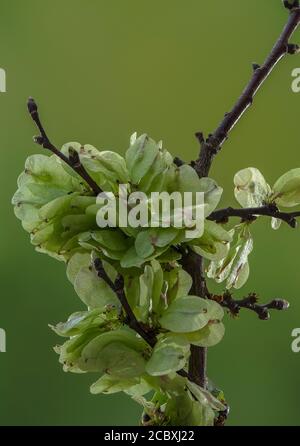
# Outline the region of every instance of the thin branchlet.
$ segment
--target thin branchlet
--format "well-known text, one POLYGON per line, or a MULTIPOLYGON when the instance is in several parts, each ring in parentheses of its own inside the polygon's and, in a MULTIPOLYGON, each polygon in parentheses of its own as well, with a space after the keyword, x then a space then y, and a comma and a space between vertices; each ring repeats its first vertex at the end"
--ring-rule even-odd
POLYGON ((286 8, 291 11, 296 8, 299 8, 299 0, 283 0, 283 4, 285 7, 286 8))
MULTIPOLYGON (((155 334, 147 327, 146 327, 139 322, 134 314, 128 301, 126 297, 124 286, 124 278, 119 274, 114 282, 110 279, 103 266, 102 260, 98 258, 94 260, 94 267, 97 274, 99 278, 103 279, 116 294, 126 315, 126 324, 135 331, 153 348, 157 341, 155 334)), ((184 369, 177 371, 177 374, 183 377, 187 378, 188 374, 184 369)))
POLYGON ((255 95, 275 66, 286 54, 295 54, 299 52, 298 45, 289 43, 289 39, 298 26, 300 19, 299 1, 289 2, 288 1, 283 3, 290 11, 289 17, 287 23, 278 39, 263 65, 254 64, 252 76, 248 84, 239 98, 229 113, 226 113, 223 119, 217 129, 205 139, 200 131, 196 135, 201 147, 199 157, 193 164, 195 169, 200 177, 207 176, 209 172, 214 156, 217 154, 221 147, 228 137, 229 133, 234 127, 244 113, 252 104, 255 95))
MULTIPOLYGON (((289 40, 293 33, 298 27, 300 19, 300 12, 299 1, 293 1, 283 1, 284 5, 290 12, 287 23, 278 39, 263 65, 253 64, 253 74, 248 84, 230 112, 226 112, 222 121, 215 131, 206 138, 202 132, 197 132, 196 135, 200 145, 200 152, 197 160, 191 162, 191 166, 195 169, 199 177, 204 177, 208 176, 212 163, 213 159, 227 139, 231 131, 247 109, 252 105, 255 94, 271 72, 279 60, 287 54, 295 54, 299 52, 299 45, 290 44, 289 40)), ((199 347, 193 347, 189 364, 189 377, 196 382, 200 380, 205 384, 206 380, 205 375, 207 359, 207 354, 206 349, 199 347)), ((200 256, 191 274, 193 279, 200 277, 200 284, 199 289, 202 290, 198 295, 202 292, 207 289, 204 271, 203 259, 200 256)), ((282 219, 293 227, 296 227, 295 214, 291 219, 282 213, 276 216, 282 219)), ((184 263, 188 265, 193 262, 191 257, 187 256, 184 263)))
POLYGON ((258 216, 266 216, 275 218, 283 221, 293 228, 297 228, 297 222, 296 218, 300 216, 300 211, 292 212, 288 213, 279 211, 275 204, 269 204, 264 206, 251 208, 234 208, 230 207, 222 209, 217 210, 210 214, 207 218, 212 221, 216 221, 218 223, 223 223, 227 222, 230 217, 238 217, 245 221, 250 221, 254 220, 258 216))
POLYGON ((68 157, 54 146, 48 137, 46 132, 41 122, 40 117, 38 111, 38 107, 34 99, 30 97, 28 100, 27 105, 28 110, 32 119, 35 123, 40 133, 40 135, 34 137, 34 142, 38 144, 44 148, 49 150, 72 168, 89 186, 95 195, 97 195, 102 192, 101 188, 97 184, 91 177, 85 169, 80 161, 78 153, 74 150, 70 149, 69 152, 69 157, 68 157))
POLYGON ((289 308, 289 302, 283 299, 274 299, 266 304, 258 304, 258 295, 255 293, 249 293, 245 298, 237 300, 233 298, 231 292, 227 291, 221 295, 211 295, 209 299, 216 301, 222 306, 228 309, 231 315, 237 316, 242 308, 250 310, 256 313, 261 320, 268 320, 270 317, 270 310, 285 310, 289 308))
MULTIPOLYGON (((203 265, 203 258, 190 249, 189 248, 183 253, 181 262, 183 269, 189 273, 192 279, 192 283, 191 294, 204 298, 208 298, 209 294, 206 284, 203 265)), ((205 388, 207 383, 206 376, 206 355, 207 349, 203 347, 199 347, 192 345, 191 348, 191 354, 189 362, 189 379, 204 388, 205 388)))
MULTIPOLYGON (((284 0, 283 4, 290 12, 288 21, 281 34, 263 65, 253 64, 253 76, 230 112, 225 114, 223 119, 217 129, 206 138, 202 132, 197 132, 196 135, 201 147, 198 159, 191 162, 199 177, 207 176, 209 172, 213 159, 227 139, 230 132, 244 113, 252 104, 255 94, 280 59, 287 54, 296 54, 300 52, 298 44, 289 43, 289 39, 299 24, 300 18, 299 0, 284 0)), ((183 254, 182 264, 184 269, 192 276, 193 282, 192 292, 200 297, 214 299, 229 310, 233 315, 237 315, 242 307, 254 311, 262 320, 269 319, 269 310, 283 310, 288 307, 288 303, 281 299, 275 299, 264 305, 258 305, 257 296, 253 293, 240 300, 236 301, 228 291, 221 296, 213 296, 209 293, 206 283, 204 272, 203 258, 189 250, 183 254)), ((90 176, 81 163, 78 153, 70 148, 68 157, 57 149, 50 141, 40 120, 36 103, 33 99, 29 97, 28 104, 28 110, 40 133, 33 141, 52 152, 79 174, 89 186, 96 196, 103 191, 90 176)), ((116 294, 126 314, 125 322, 141 336, 153 348, 157 341, 155 333, 148 327, 138 321, 126 298, 123 277, 119 275, 114 282, 109 278, 100 259, 96 259, 94 265, 96 272, 111 288, 116 294)), ((296 217, 300 216, 300 213, 282 213, 276 207, 269 205, 258 208, 240 209, 227 208, 216 211, 208 218, 219 222, 235 216, 247 220, 255 219, 257 215, 265 215, 281 219, 294 228, 296 224, 296 217)), ((188 374, 185 370, 181 370, 177 373, 205 387, 206 383, 206 348, 192 346, 188 374)), ((175 157, 174 162, 178 167, 184 163, 181 159, 175 157)))
POLYGON ((116 294, 126 315, 126 322, 128 326, 134 330, 152 347, 157 343, 156 336, 152 333, 148 332, 145 328, 137 319, 130 305, 127 300, 124 288, 124 278, 119 274, 114 282, 110 279, 105 270, 102 263, 101 259, 97 258, 94 262, 94 267, 96 271, 99 278, 103 279, 116 294))

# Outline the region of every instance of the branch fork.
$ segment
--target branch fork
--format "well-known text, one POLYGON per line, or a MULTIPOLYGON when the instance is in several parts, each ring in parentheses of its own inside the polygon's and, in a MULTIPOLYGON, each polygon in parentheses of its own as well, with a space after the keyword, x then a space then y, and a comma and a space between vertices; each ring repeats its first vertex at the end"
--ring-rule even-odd
MULTIPOLYGON (((94 259, 94 267, 97 273, 98 277, 104 280, 116 294, 126 315, 125 323, 144 339, 151 348, 155 346, 157 339, 154 332, 150 328, 139 322, 134 314, 126 297, 124 286, 124 281, 123 277, 119 274, 114 282, 110 279, 105 270, 102 262, 100 258, 94 259)), ((183 369, 176 372, 181 376, 187 378, 189 374, 183 369)))
POLYGON ((114 283, 107 274, 103 266, 101 259, 97 258, 94 262, 94 267, 97 273, 98 277, 104 280, 116 294, 126 314, 126 321, 128 326, 134 330, 153 348, 157 341, 155 335, 147 330, 145 328, 137 319, 126 297, 124 286, 124 280, 122 276, 118 275, 114 283))
MULTIPOLYGON (((200 144, 200 151, 198 159, 191 163, 199 177, 207 177, 209 173, 214 157, 220 150, 223 144, 227 139, 230 132, 235 126, 246 110, 252 105, 255 95, 275 66, 286 54, 296 54, 300 51, 298 45, 288 43, 290 38, 299 25, 300 17, 300 9, 298 0, 291 1, 284 0, 283 4, 290 12, 288 20, 281 34, 263 65, 254 64, 252 77, 230 112, 226 113, 223 119, 217 128, 206 140, 202 132, 197 132, 196 136, 200 144)), ((282 213, 277 210, 265 207, 264 209, 257 209, 253 212, 242 209, 237 211, 230 208, 212 213, 211 220, 214 216, 217 220, 223 218, 227 219, 231 216, 236 216, 248 219, 254 219, 257 215, 267 215, 274 216, 287 222, 291 227, 295 227, 297 223, 295 219, 298 215, 294 213, 294 215, 282 213), (264 214, 260 214, 260 212, 267 212, 264 214)), ((201 347, 193 348, 190 360, 190 376, 195 382, 199 381, 199 376, 203 384, 205 383, 206 357, 206 349, 201 347)), ((193 280, 200 280, 199 290, 207 289, 205 278, 203 272, 204 267, 202 257, 198 261, 198 267, 193 272, 192 276, 193 280)), ((257 311, 261 311, 261 315, 267 317, 268 310, 272 308, 260 309, 257 303, 251 303, 257 311)), ((187 265, 193 261, 187 258, 184 263, 187 265)), ((201 292, 197 294, 201 297, 201 292)))
MULTIPOLYGON (((195 169, 200 177, 207 176, 209 172, 213 159, 227 138, 229 133, 234 127, 244 113, 252 103, 255 95, 263 83, 281 58, 287 54, 295 54, 299 52, 299 45, 290 44, 289 40, 293 33, 299 25, 300 17, 300 9, 298 1, 291 2, 285 1, 284 6, 290 10, 288 21, 281 34, 263 65, 259 66, 258 63, 254 65, 254 71, 251 79, 231 111, 225 115, 223 120, 214 132, 207 139, 201 138, 199 140, 201 148, 199 157, 195 162, 195 169)), ((201 131, 196 134, 201 136, 201 131)))
MULTIPOLYGON (((215 131, 206 138, 202 132, 197 132, 196 136, 200 145, 200 151, 198 159, 191 162, 199 177, 204 177, 208 176, 213 159, 227 139, 231 131, 247 109, 251 106, 255 95, 274 67, 286 54, 296 54, 300 53, 300 47, 296 44, 289 43, 290 38, 299 25, 300 17, 300 8, 298 0, 284 0, 283 5, 290 11, 287 23, 269 55, 263 65, 253 64, 253 74, 248 84, 230 112, 226 113, 223 119, 215 131)), ((77 152, 70 150, 68 158, 51 143, 40 120, 36 103, 33 99, 29 97, 28 104, 28 110, 40 133, 33 141, 52 152, 73 169, 88 185, 94 195, 98 195, 102 190, 90 176, 81 163, 77 152)), ((116 294, 126 314, 126 322, 133 329, 152 347, 156 344, 156 335, 150 332, 148 327, 144 327, 136 318, 127 300, 124 288, 124 279, 119 275, 114 283, 107 275, 100 259, 95 259, 94 266, 99 277, 106 281, 111 288, 116 294)), ((250 294, 242 300, 236 301, 228 292, 218 297, 220 304, 228 309, 233 315, 237 315, 241 308, 246 308, 257 313, 260 319, 265 320, 269 318, 269 309, 282 310, 288 308, 288 302, 277 298, 265 305, 259 305, 255 294, 250 294)), ((279 212, 276 206, 267 205, 259 208, 243 209, 228 208, 215 211, 209 218, 216 221, 222 221, 232 217, 239 217, 246 220, 255 219, 257 215, 265 215, 281 219, 292 227, 296 227, 296 217, 300 216, 300 213, 285 213, 279 212)), ((207 288, 204 273, 203 258, 189 250, 183 257, 182 262, 184 269, 192 276, 193 282, 192 292, 201 297, 212 298, 207 288)), ((177 372, 206 388, 206 348, 192 346, 188 373, 183 370, 177 372)), ((175 158, 174 163, 179 166, 183 164, 182 160, 175 158)))

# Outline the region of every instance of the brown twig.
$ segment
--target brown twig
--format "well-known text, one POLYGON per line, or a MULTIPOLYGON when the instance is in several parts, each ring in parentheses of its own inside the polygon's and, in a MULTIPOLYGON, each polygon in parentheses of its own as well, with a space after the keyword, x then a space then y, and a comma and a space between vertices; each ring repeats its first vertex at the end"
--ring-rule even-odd
POLYGON ((94 266, 98 276, 105 281, 116 294, 126 314, 127 318, 127 325, 134 330, 153 348, 157 341, 155 335, 152 333, 147 332, 137 319, 127 300, 124 289, 124 278, 119 274, 114 282, 111 280, 104 269, 102 261, 98 257, 94 262, 94 266))
POLYGON ((287 213, 279 211, 275 204, 270 204, 264 206, 252 208, 240 208, 236 209, 231 207, 226 208, 215 211, 208 217, 208 220, 219 222, 227 222, 230 217, 238 217, 245 221, 254 219, 258 216, 267 216, 282 220, 283 221, 293 228, 296 228, 297 224, 296 217, 300 217, 300 211, 295 212, 287 213))
MULTIPOLYGON (((184 269, 189 273, 192 278, 192 283, 191 294, 205 298, 209 296, 209 293, 206 284, 205 277, 203 273, 203 258, 188 248, 187 250, 182 256, 181 262, 184 269)), ((191 344, 191 354, 189 364, 189 379, 204 388, 206 387, 206 357, 207 349, 203 347, 198 347, 191 344)))
MULTIPOLYGON (((138 321, 131 308, 126 297, 124 289, 124 280, 122 276, 118 275, 114 283, 107 274, 103 266, 101 259, 97 258, 94 262, 94 266, 97 273, 98 277, 104 280, 116 294, 125 312, 127 317, 126 324, 135 331, 153 348, 157 341, 156 337, 154 333, 150 331, 145 329, 139 321, 138 321)), ((181 376, 187 378, 189 374, 183 369, 176 372, 181 376)))
POLYGON ((29 98, 27 104, 28 110, 40 133, 39 136, 34 137, 34 142, 40 145, 44 148, 49 150, 57 156, 63 161, 71 167, 89 186, 96 196, 97 195, 102 192, 101 188, 97 184, 90 176, 81 163, 78 153, 70 148, 69 153, 69 158, 66 156, 52 144, 48 137, 42 124, 41 123, 38 111, 38 107, 36 103, 33 98, 29 98))
MULTIPOLYGON (((255 64, 253 66, 253 76, 234 106, 230 112, 226 113, 222 121, 215 131, 206 138, 204 136, 202 132, 197 132, 196 136, 200 144, 200 153, 198 159, 191 163, 199 177, 207 177, 214 157, 228 137, 229 133, 233 128, 247 109, 252 103, 256 93, 277 63, 285 54, 294 54, 300 51, 298 45, 289 44, 289 39, 298 26, 300 19, 300 10, 298 1, 294 1, 292 5, 285 2, 285 6, 290 10, 290 14, 287 23, 269 55, 262 66, 255 64)), ((189 365, 190 375, 192 379, 196 382, 202 381, 202 384, 206 382, 205 374, 207 350, 200 347, 195 347, 192 351, 189 365)), ((191 274, 193 280, 200 276, 200 282, 199 289, 195 289, 195 294, 201 296, 201 292, 207 288, 204 274, 203 259, 200 257, 191 274)), ((187 268, 192 259, 191 255, 184 260, 184 268, 187 268)))
POLYGON ((230 112, 225 114, 224 118, 216 130, 205 139, 200 131, 196 135, 199 140, 201 147, 199 158, 194 163, 194 167, 200 177, 207 176, 209 172, 213 158, 220 149, 223 144, 228 137, 228 135, 244 113, 252 103, 255 95, 275 66, 284 55, 298 53, 299 49, 298 45, 293 44, 289 44, 289 39, 298 26, 300 19, 300 10, 298 2, 294 2, 292 6, 287 9, 291 9, 288 21, 276 43, 262 66, 254 65, 253 68, 254 70, 252 78, 230 112))
POLYGON ((214 295, 210 296, 210 299, 217 301, 220 305, 228 309, 233 316, 237 316, 242 308, 244 308, 255 312, 261 320, 268 320, 270 317, 270 310, 285 310, 289 308, 289 304, 286 300, 280 299, 274 299, 268 303, 262 305, 257 303, 258 301, 258 297, 256 293, 251 293, 243 299, 238 300, 234 299, 229 291, 226 291, 222 296, 214 295))

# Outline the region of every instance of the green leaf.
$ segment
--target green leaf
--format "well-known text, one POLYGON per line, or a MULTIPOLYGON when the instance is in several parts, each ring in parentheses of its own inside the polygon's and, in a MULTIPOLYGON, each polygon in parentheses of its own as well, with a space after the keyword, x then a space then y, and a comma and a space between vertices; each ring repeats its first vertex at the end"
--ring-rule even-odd
POLYGON ((71 237, 81 232, 84 232, 89 230, 96 226, 96 223, 93 217, 93 216, 82 214, 84 215, 67 215, 63 217, 61 221, 64 231, 62 234, 63 237, 71 237))
POLYGON ((247 223, 242 223, 232 230, 232 234, 235 234, 235 242, 228 252, 226 257, 219 261, 212 261, 209 266, 207 273, 208 277, 213 279, 218 283, 222 282, 227 279, 226 288, 228 289, 232 287, 237 289, 242 287, 248 279, 249 273, 248 257, 253 248, 253 240, 247 223))
POLYGON ((155 141, 150 138, 145 134, 143 134, 132 143, 126 153, 125 157, 128 171, 133 184, 138 184, 140 181, 147 173, 151 167, 158 153, 159 148, 155 141))
POLYGON ((215 320, 221 321, 223 319, 224 315, 224 311, 220 304, 213 300, 207 299, 208 311, 210 317, 210 321, 215 320))
POLYGON ((226 257, 228 253, 232 239, 232 234, 224 229, 221 225, 211 221, 207 220, 205 222, 204 231, 203 235, 199 238, 191 241, 189 244, 193 246, 193 250, 200 255, 210 260, 219 261, 226 257))
POLYGON ((49 326, 60 336, 65 337, 69 337, 77 335, 83 332, 88 329, 93 328, 98 328, 102 327, 107 323, 108 319, 105 313, 102 313, 100 309, 96 309, 91 311, 85 311, 77 312, 73 314, 68 318, 67 322, 57 324, 56 326, 49 326))
MULTIPOLYGON (((118 183, 128 183, 128 173, 126 167, 125 161, 122 156, 114 152, 108 151, 100 151, 91 145, 87 144, 83 145, 77 142, 70 142, 63 145, 61 149, 62 153, 68 157, 70 149, 78 153, 81 163, 89 174, 100 187, 104 190, 118 192, 118 183)), ((78 174, 67 165, 63 165, 65 170, 70 176, 77 178, 78 174)))
MULTIPOLYGON (((144 375, 143 377, 139 379, 138 383, 134 384, 132 387, 125 389, 125 393, 132 397, 134 399, 139 398, 153 390, 153 386, 148 383, 150 377, 148 375, 144 375)), ((152 382, 154 378, 151 377, 152 382)))
POLYGON ((80 368, 79 363, 81 353, 85 346, 94 338, 99 335, 99 328, 94 328, 84 331, 83 333, 73 337, 62 345, 54 348, 55 352, 59 354, 59 361, 63 366, 64 371, 69 371, 75 373, 81 373, 84 371, 80 368))
POLYGON ((159 192, 165 189, 165 184, 167 180, 167 172, 169 168, 173 163, 173 158, 169 152, 162 148, 158 143, 159 148, 158 152, 151 166, 144 177, 141 178, 139 185, 139 190, 144 192, 148 194, 152 192, 159 192))
POLYGON ((82 370, 87 371, 99 372, 101 373, 105 372, 120 379, 132 378, 140 376, 144 373, 145 367, 145 361, 141 354, 132 349, 129 348, 121 342, 113 342, 103 347, 98 345, 98 338, 94 338, 82 351, 80 366, 82 370))
MULTIPOLYGON (((237 277, 233 285, 235 289, 240 289, 247 281, 249 277, 250 270, 248 261, 247 261, 244 263, 239 267, 240 269, 238 270, 237 277)), ((231 287, 230 276, 229 278, 227 286, 227 287, 231 287)))
MULTIPOLYGON (((75 189, 79 191, 83 189, 81 185, 79 180, 75 181, 64 169, 64 163, 61 162, 56 155, 47 156, 39 154, 35 154, 27 158, 25 165, 25 172, 27 176, 27 180, 26 183, 31 182, 42 184, 42 183, 58 187, 62 189, 67 191, 71 191, 75 189)), ((24 179, 23 182, 24 185, 24 179)))
POLYGON ((84 252, 76 252, 70 259, 67 265, 66 273, 67 275, 68 280, 73 284, 74 284, 75 279, 81 268, 90 266, 91 262, 91 257, 90 253, 84 252))
POLYGON ((144 321, 142 322, 147 322, 148 317, 151 305, 152 291, 153 287, 154 275, 153 271, 150 265, 146 265, 144 269, 144 273, 140 276, 139 283, 140 281, 139 294, 139 299, 138 304, 136 309, 137 313, 138 319, 144 321))
POLYGON ((200 189, 204 194, 204 201, 205 205, 204 214, 205 217, 209 216, 215 209, 220 201, 223 191, 223 189, 217 185, 217 184, 213 179, 206 177, 204 177, 199 180, 200 184, 200 189))
POLYGON ((221 341, 223 337, 225 332, 225 328, 223 323, 216 320, 217 321, 210 321, 205 327, 198 331, 186 334, 186 340, 190 343, 197 346, 204 347, 211 347, 217 344, 221 341))
POLYGON ((145 372, 145 360, 142 355, 144 343, 140 341, 134 336, 121 329, 101 334, 89 342, 82 350, 79 363, 81 370, 86 371, 104 372, 117 378, 124 379, 132 378, 140 376, 145 372))
POLYGON ((39 211, 39 215, 40 219, 45 220, 51 219, 59 215, 63 215, 69 207, 72 199, 72 195, 63 195, 65 196, 58 197, 42 206, 39 211))
MULTIPOLYGON (((214 279, 217 283, 221 283, 227 278, 230 273, 234 260, 236 257, 238 252, 239 246, 235 244, 234 246, 230 248, 226 256, 220 260, 213 260, 209 265, 207 272, 207 277, 214 279)), ((231 232, 234 233, 234 230, 231 232)))
POLYGON ((93 206, 97 206, 96 203, 96 198, 95 196, 83 195, 79 195, 75 193, 71 195, 71 207, 75 212, 76 213, 82 213, 87 212, 87 210, 93 206))
POLYGON ((242 287, 248 279, 249 273, 248 257, 251 252, 253 248, 253 240, 250 231, 247 225, 242 232, 241 237, 241 242, 238 246, 237 256, 236 256, 232 266, 232 268, 227 280, 226 288, 229 289, 233 287, 237 289, 242 287))
POLYGON ((282 220, 272 217, 271 221, 271 225, 272 229, 277 230, 280 228, 282 221, 282 220))
POLYGON ((176 333, 192 332, 203 328, 210 321, 209 308, 205 299, 194 296, 186 296, 174 301, 163 314, 159 321, 162 327, 176 333))
POLYGON ((171 247, 172 248, 170 248, 157 256, 156 259, 158 261, 162 264, 165 263, 173 263, 181 259, 182 255, 176 250, 171 247))
POLYGON ((154 228, 142 231, 138 235, 135 241, 135 248, 138 256, 145 259, 151 256, 154 252, 156 248, 163 248, 171 244, 175 239, 178 235, 179 231, 175 228, 161 228, 153 229, 154 228))
POLYGON ((81 153, 81 157, 83 157, 83 163, 90 171, 103 174, 106 179, 117 185, 119 183, 124 184, 128 184, 129 178, 124 158, 116 152, 108 151, 103 151, 97 152, 92 159, 89 155, 89 151, 93 150, 91 145, 85 145, 84 149, 81 153))
POLYGON ((207 390, 199 386, 195 383, 191 381, 187 381, 187 386, 190 391, 199 402, 201 405, 205 405, 209 404, 210 407, 214 410, 221 411, 225 410, 225 406, 207 390))
POLYGON ((200 191, 200 180, 195 170, 190 166, 185 164, 179 167, 173 166, 173 169, 168 172, 169 177, 169 181, 168 192, 178 191, 179 193, 190 192, 196 193, 194 192, 200 191))
POLYGON ((136 246, 131 246, 122 257, 120 263, 121 267, 123 268, 140 267, 145 261, 145 259, 141 258, 137 253, 135 247, 136 246))
POLYGON ((142 231, 141 233, 140 231, 135 241, 135 250, 137 254, 140 258, 145 259, 149 257, 153 254, 155 250, 155 246, 152 241, 151 239, 151 235, 152 234, 147 231, 142 231))
POLYGON ((151 265, 153 272, 153 279, 152 300, 152 308, 154 312, 155 312, 159 305, 161 300, 161 295, 163 284, 163 271, 160 264, 158 260, 153 260, 151 261, 151 265))
POLYGON ((99 393, 107 394, 111 394, 127 390, 134 386, 139 382, 139 378, 133 378, 124 380, 105 374, 99 378, 96 382, 91 385, 90 390, 91 394, 101 394, 99 393))
POLYGON ((192 279, 190 275, 184 270, 180 267, 177 271, 177 276, 176 283, 170 289, 168 295, 169 299, 172 301, 188 295, 190 290, 192 286, 192 279))
POLYGON ((274 193, 273 198, 277 205, 285 207, 291 207, 296 206, 300 204, 300 168, 296 168, 289 171, 280 177, 276 182, 273 187, 273 191, 274 193))
POLYGON ((242 207, 258 207, 262 205, 269 200, 271 190, 269 186, 261 173, 258 169, 250 167, 242 170, 237 173, 234 178, 234 182, 235 188, 234 193, 236 199, 242 207))
POLYGON ((168 425, 173 426, 213 426, 214 422, 215 413, 208 403, 204 404, 201 404, 193 398, 189 392, 184 392, 177 396, 169 399, 165 407, 165 413, 169 420, 168 425))
POLYGON ((182 338, 170 335, 167 335, 159 340, 155 346, 152 353, 151 357, 148 362, 146 366, 146 371, 151 375, 155 376, 166 375, 172 372, 176 372, 184 367, 188 358, 190 350, 189 343, 182 338))
POLYGON ((119 307, 120 304, 116 295, 105 281, 97 276, 96 272, 92 269, 88 267, 82 267, 76 276, 74 283, 74 287, 76 292, 82 301, 91 309, 96 308, 103 308, 108 305, 110 306, 119 307))
POLYGON ((92 238, 97 242, 103 247, 108 249, 112 251, 123 251, 128 250, 129 244, 124 234, 120 230, 116 229, 104 229, 97 231, 93 231, 91 234, 92 238))
POLYGON ((220 200, 223 190, 213 179, 204 177, 200 179, 199 178, 195 170, 189 165, 185 164, 185 165, 178 167, 173 166, 173 168, 168 170, 167 175, 168 178, 167 183, 167 192, 179 191, 182 195, 185 192, 189 192, 193 193, 193 203, 196 203, 195 196, 196 192, 202 192, 204 195, 204 216, 207 217, 216 207, 220 200))

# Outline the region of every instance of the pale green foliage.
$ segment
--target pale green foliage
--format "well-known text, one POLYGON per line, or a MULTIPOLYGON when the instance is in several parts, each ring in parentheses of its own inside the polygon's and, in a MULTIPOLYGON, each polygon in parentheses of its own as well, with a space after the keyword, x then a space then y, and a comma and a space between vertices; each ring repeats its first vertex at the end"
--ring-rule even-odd
POLYGON ((212 221, 206 220, 205 222, 204 231, 203 235, 199 238, 188 243, 193 246, 194 251, 207 259, 211 260, 218 261, 222 259, 227 255, 232 239, 232 233, 225 230, 221 225, 216 223, 212 221))
POLYGON ((184 333, 199 330, 207 325, 211 319, 210 308, 206 300, 197 296, 185 296, 172 302, 168 308, 164 311, 163 315, 160 319, 161 326, 166 329, 176 333, 184 333))
MULTIPOLYGON (((289 171, 282 175, 275 183, 272 187, 268 184, 260 171, 255 168, 247 168, 238 172, 234 177, 235 191, 235 197, 242 207, 257 207, 265 204, 274 203, 278 206, 287 207, 294 207, 300 204, 300 168, 296 168, 289 171)), ((279 227, 279 223, 274 221, 273 220, 272 226, 275 230, 279 227)))
MULTIPOLYGON (((37 250, 48 254, 66 263, 68 278, 86 308, 71 315, 67 321, 51 328, 66 341, 55 348, 65 371, 77 373, 95 372, 98 380, 91 386, 91 393, 113 393, 123 391, 142 405, 148 417, 147 424, 174 425, 212 425, 224 405, 208 391, 203 389, 176 373, 181 370, 187 371, 191 345, 209 347, 216 345, 224 336, 223 311, 217 302, 191 295, 192 279, 180 264, 182 254, 188 247, 208 260, 207 275, 217 282, 225 282, 227 288, 244 286, 249 274, 248 258, 253 246, 249 221, 230 227, 205 219, 203 234, 190 239, 185 236, 185 228, 172 227, 142 228, 98 228, 96 221, 96 215, 100 207, 88 185, 68 166, 55 156, 33 155, 26 160, 25 170, 18 179, 18 189, 13 199, 16 214, 37 250), (132 329, 126 325, 126 315, 115 292, 106 281, 99 277, 94 267, 94 261, 97 257, 101 259, 106 273, 113 284, 119 273, 124 279, 125 295, 138 321, 154 333, 158 340, 153 349, 132 329)), ((146 135, 133 135, 125 158, 111 151, 98 151, 95 147, 74 142, 62 146, 62 152, 68 157, 70 147, 76 151, 85 170, 103 190, 117 194, 119 183, 129 184, 128 192, 143 191, 150 197, 151 192, 188 192, 203 192, 205 200, 204 213, 206 219, 213 212, 220 201, 222 190, 212 178, 199 178, 194 169, 189 165, 175 166, 171 153, 146 135)), ((234 178, 236 198, 243 207, 258 206, 273 202, 279 205, 292 206, 300 203, 299 168, 284 175, 271 188, 257 169, 250 168, 240 171, 234 178)))
POLYGON ((154 376, 166 375, 175 371, 182 369, 185 365, 190 353, 190 347, 188 342, 183 338, 178 337, 173 335, 167 335, 160 338, 154 348, 151 356, 147 364, 146 369, 147 373, 154 376))
POLYGON ((259 170, 251 167, 252 168, 247 168, 240 171, 235 175, 234 180, 235 189, 234 191, 236 199, 242 207, 257 207, 263 205, 267 201, 271 191, 269 186, 265 180, 263 176, 259 170))
POLYGON ((295 169, 291 170, 280 177, 276 182, 273 187, 274 199, 276 203, 280 206, 287 207, 291 207, 296 206, 300 204, 300 167, 295 169))
POLYGON ((249 223, 243 223, 238 225, 233 229, 231 231, 233 237, 233 241, 227 255, 222 259, 218 261, 212 261, 209 266, 208 271, 208 277, 213 278, 218 284, 226 280, 226 288, 229 289, 233 287, 238 289, 242 287, 248 279, 249 273, 248 257, 253 248, 253 242, 249 227, 249 223))
MULTIPOLYGON (((67 321, 51 327, 60 337, 67 338, 63 344, 55 347, 64 370, 76 373, 97 372, 97 380, 91 387, 92 394, 124 392, 142 405, 147 416, 142 423, 156 425, 213 425, 219 411, 224 410, 221 393, 217 398, 209 391, 203 389, 175 372, 183 371, 187 372, 191 346, 212 347, 224 337, 223 310, 218 303, 191 294, 192 278, 181 266, 181 258, 187 247, 208 260, 207 275, 218 283, 225 283, 226 289, 243 287, 249 276, 248 258, 254 246, 250 229, 251 221, 244 221, 230 228, 207 219, 219 203, 223 191, 212 178, 199 178, 194 169, 189 165, 176 166, 169 152, 145 134, 139 137, 133 134, 125 158, 111 151, 98 151, 95 147, 74 142, 62 146, 62 151, 67 157, 70 149, 77 152, 86 171, 103 190, 117 195, 119 183, 130 185, 128 192, 140 191, 146 193, 151 204, 150 192, 180 192, 182 197, 185 192, 204 192, 204 229, 202 235, 195 233, 194 238, 186 238, 185 227, 175 227, 171 220, 170 227, 131 227, 101 228, 97 226, 96 215, 100 208, 92 191, 82 178, 56 156, 34 155, 27 159, 24 172, 18 178, 18 189, 12 200, 16 213, 36 249, 65 262, 67 276, 86 308, 71 315, 67 321), (127 324, 126 315, 116 292, 95 270, 94 261, 99 257, 103 267, 112 284, 119 274, 123 277, 125 296, 138 322, 155 334, 157 341, 153 348, 127 324)), ((235 196, 241 207, 258 207, 273 203, 279 206, 292 207, 300 204, 300 169, 295 169, 281 176, 271 188, 257 168, 246 168, 234 176, 235 196)), ((272 227, 277 230, 281 221, 272 218, 272 227)))

